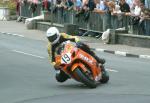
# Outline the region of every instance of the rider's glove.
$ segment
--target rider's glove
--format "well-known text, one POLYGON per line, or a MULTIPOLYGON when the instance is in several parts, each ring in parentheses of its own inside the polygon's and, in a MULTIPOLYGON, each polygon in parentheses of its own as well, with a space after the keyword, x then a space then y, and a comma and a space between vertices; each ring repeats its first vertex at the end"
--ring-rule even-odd
POLYGON ((52 62, 52 66, 53 65, 55 70, 59 70, 59 66, 54 62, 52 62))
POLYGON ((77 37, 75 37, 75 41, 76 43, 80 41, 81 40, 77 37))
POLYGON ((52 62, 53 67, 56 63, 54 62, 52 62))

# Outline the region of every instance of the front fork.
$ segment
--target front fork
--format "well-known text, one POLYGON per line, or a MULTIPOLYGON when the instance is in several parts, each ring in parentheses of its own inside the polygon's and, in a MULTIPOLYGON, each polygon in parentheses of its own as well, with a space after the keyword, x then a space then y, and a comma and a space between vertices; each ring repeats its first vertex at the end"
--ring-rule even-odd
POLYGON ((86 73, 87 71, 86 67, 81 63, 77 63, 73 64, 73 66, 71 68, 72 73, 77 67, 80 67, 83 71, 84 72, 86 73))

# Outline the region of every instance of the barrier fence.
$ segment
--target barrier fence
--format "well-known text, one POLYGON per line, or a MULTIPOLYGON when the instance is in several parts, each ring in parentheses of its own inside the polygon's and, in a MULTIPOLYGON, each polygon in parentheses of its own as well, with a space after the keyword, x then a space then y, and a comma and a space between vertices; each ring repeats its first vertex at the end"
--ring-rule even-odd
MULTIPOLYGON (((137 24, 132 24, 130 16, 120 15, 113 16, 109 14, 105 14, 101 15, 93 12, 88 12, 81 14, 77 15, 77 11, 69 10, 65 10, 61 8, 57 8, 57 9, 52 12, 53 13, 47 13, 49 14, 49 18, 47 18, 50 22, 51 20, 50 14, 54 15, 52 17, 53 23, 63 24, 67 23, 72 24, 76 24, 81 28, 85 29, 86 30, 90 30, 95 31, 102 32, 108 29, 109 28, 113 29, 124 28, 130 32, 128 33, 139 35, 149 35, 150 37, 150 19, 146 19, 142 22, 137 24)), ((34 13, 32 13, 30 8, 30 4, 25 4, 27 5, 22 5, 20 10, 21 10, 20 16, 27 18, 28 18, 40 15, 42 10, 42 5, 40 4, 38 4, 36 9, 34 13)), ((48 16, 46 13, 46 12, 43 13, 48 16)))
POLYGON ((41 4, 37 4, 36 8, 34 12, 32 12, 32 8, 30 3, 25 3, 27 4, 21 4, 20 9, 20 16, 25 18, 29 18, 41 15, 41 11, 42 5, 41 4))

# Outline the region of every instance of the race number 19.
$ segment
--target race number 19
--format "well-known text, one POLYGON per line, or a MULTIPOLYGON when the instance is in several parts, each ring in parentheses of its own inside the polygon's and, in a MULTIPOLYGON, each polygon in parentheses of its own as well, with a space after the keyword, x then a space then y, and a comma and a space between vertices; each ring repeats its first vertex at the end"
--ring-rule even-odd
POLYGON ((61 59, 61 63, 69 64, 71 61, 71 54, 69 53, 67 53, 63 55, 61 59))

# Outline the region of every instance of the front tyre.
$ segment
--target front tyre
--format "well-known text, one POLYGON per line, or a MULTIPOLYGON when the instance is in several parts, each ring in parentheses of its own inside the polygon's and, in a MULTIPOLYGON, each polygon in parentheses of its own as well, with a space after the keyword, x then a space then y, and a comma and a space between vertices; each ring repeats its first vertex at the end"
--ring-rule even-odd
POLYGON ((55 77, 58 82, 62 82, 61 83, 66 81, 66 80, 70 77, 66 74, 61 70, 60 69, 60 73, 56 73, 56 76, 55 77))
POLYGON ((80 68, 76 68, 74 71, 76 75, 77 74, 81 82, 88 86, 88 87, 92 88, 96 88, 97 86, 96 82, 93 80, 89 78, 91 77, 89 77, 83 72, 82 72, 80 68))

